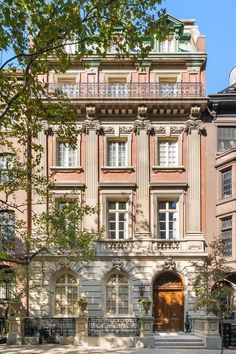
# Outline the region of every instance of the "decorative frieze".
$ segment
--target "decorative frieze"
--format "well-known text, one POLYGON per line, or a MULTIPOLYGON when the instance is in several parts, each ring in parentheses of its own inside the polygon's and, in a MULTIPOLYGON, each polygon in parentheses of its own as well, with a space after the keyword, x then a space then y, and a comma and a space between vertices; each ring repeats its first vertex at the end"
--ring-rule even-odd
POLYGON ((200 113, 200 107, 196 106, 192 107, 191 108, 191 112, 189 117, 190 119, 186 121, 185 125, 185 129, 186 133, 191 134, 192 129, 193 130, 197 130, 199 134, 203 134, 205 131, 205 126, 201 119, 199 119, 200 113))

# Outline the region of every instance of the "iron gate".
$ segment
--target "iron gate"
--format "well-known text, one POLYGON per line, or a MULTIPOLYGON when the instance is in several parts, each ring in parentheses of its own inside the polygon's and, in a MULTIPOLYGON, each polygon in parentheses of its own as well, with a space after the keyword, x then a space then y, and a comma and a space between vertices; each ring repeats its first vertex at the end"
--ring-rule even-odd
POLYGON ((39 344, 48 343, 56 344, 60 342, 60 337, 64 337, 75 336, 76 328, 75 318, 24 318, 24 337, 39 337, 39 344))

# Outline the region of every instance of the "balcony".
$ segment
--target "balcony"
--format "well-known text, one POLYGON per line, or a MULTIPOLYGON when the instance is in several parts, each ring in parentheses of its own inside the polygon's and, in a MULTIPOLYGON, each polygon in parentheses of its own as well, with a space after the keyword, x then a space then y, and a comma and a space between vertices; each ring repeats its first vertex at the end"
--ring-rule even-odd
POLYGON ((120 84, 98 83, 50 83, 48 87, 49 93, 61 92, 71 99, 82 98, 108 98, 117 99, 143 98, 169 98, 204 97, 204 91, 201 83, 184 83, 130 83, 120 84))
POLYGON ((126 255, 141 255, 145 256, 162 255, 193 255, 200 254, 204 253, 205 249, 205 241, 202 239, 189 240, 185 239, 174 240, 154 239, 129 239, 125 240, 102 240, 98 242, 98 250, 97 248, 98 255, 117 255, 121 256, 126 255))

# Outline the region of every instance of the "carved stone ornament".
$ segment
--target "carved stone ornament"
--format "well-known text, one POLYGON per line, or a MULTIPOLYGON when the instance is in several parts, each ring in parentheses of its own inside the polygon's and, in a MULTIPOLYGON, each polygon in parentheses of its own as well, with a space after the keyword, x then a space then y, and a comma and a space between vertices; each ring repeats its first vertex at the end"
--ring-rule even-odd
POLYGON ((201 119, 198 119, 200 114, 200 107, 197 106, 191 107, 190 119, 186 121, 184 131, 191 134, 192 129, 193 130, 197 130, 199 134, 203 134, 205 131, 205 126, 201 119))
POLYGON ((98 119, 97 121, 95 118, 96 114, 96 107, 91 105, 86 107, 86 118, 84 122, 82 124, 82 131, 85 133, 89 132, 88 131, 88 129, 95 129, 97 134, 101 133, 102 128, 100 123, 98 119))
POLYGON ((151 120, 145 119, 147 114, 147 106, 143 105, 139 106, 138 107, 138 113, 137 118, 134 122, 133 127, 133 132, 138 133, 140 129, 144 129, 146 130, 148 135, 150 135, 154 132, 153 127, 150 121, 151 120))
POLYGON ((182 133, 184 131, 185 127, 183 126, 171 126, 170 129, 171 134, 176 133, 182 133))
POLYGON ((170 271, 175 271, 176 269, 176 262, 170 257, 168 258, 164 261, 163 270, 170 271))
POLYGON ((119 130, 121 134, 122 133, 127 133, 127 134, 132 132, 133 128, 132 126, 120 126, 119 130))
POLYGON ((154 130, 155 134, 165 134, 166 133, 166 129, 165 126, 158 126, 154 127, 154 130))
POLYGON ((108 126, 103 126, 101 127, 103 132, 105 133, 109 133, 113 134, 114 132, 114 127, 108 126))
POLYGON ((114 269, 118 271, 120 271, 123 267, 123 266, 122 262, 120 258, 116 258, 112 260, 112 269, 114 269))

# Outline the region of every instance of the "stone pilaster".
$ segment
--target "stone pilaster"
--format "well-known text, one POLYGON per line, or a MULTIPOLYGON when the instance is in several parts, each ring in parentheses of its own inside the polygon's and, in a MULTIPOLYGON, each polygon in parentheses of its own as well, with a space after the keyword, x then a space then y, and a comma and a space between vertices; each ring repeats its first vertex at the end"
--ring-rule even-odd
POLYGON ((149 136, 153 129, 150 121, 146 119, 147 110, 147 106, 139 106, 137 119, 134 123, 134 132, 136 133, 137 147, 136 153, 137 159, 137 166, 136 170, 137 180, 137 193, 135 213, 136 213, 136 225, 135 234, 147 234, 150 232, 149 221, 149 213, 150 211, 149 198, 149 136))
MULTIPOLYGON (((87 106, 86 109, 86 119, 82 125, 82 129, 86 134, 86 195, 86 204, 93 207, 97 206, 98 200, 98 134, 100 129, 100 125, 99 121, 95 119, 95 115, 96 111, 94 106, 87 106)), ((90 229, 97 231, 98 227, 97 221, 97 215, 93 213, 93 214, 85 216, 84 224, 85 228, 90 229)))
POLYGON ((190 119, 186 123, 185 131, 187 132, 188 136, 188 151, 187 149, 188 157, 188 183, 189 187, 188 191, 187 212, 187 233, 189 236, 193 236, 201 234, 201 134, 204 130, 204 126, 202 121, 198 119, 200 112, 200 107, 192 107, 191 110, 190 119))

